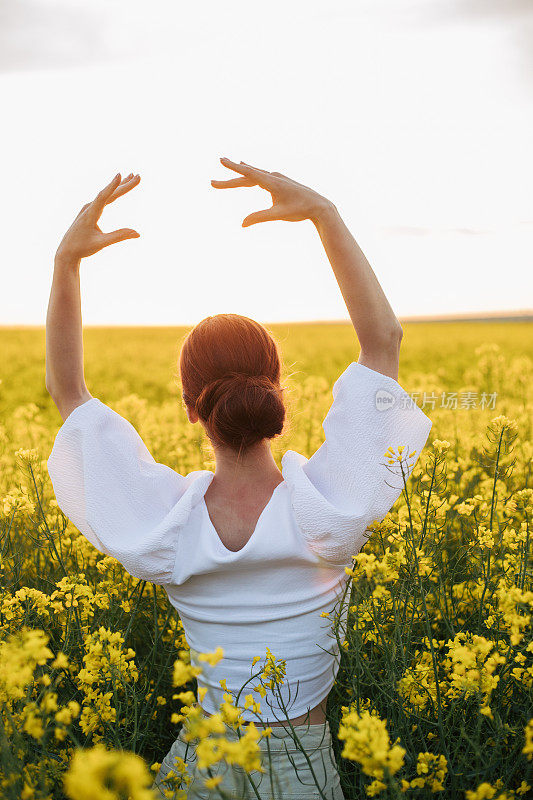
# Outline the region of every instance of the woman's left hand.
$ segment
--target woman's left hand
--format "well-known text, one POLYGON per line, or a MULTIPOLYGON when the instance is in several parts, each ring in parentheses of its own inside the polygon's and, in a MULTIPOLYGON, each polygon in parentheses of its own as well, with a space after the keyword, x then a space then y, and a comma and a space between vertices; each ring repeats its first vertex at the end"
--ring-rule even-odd
POLYGON ((215 188, 234 188, 258 186, 266 190, 271 194, 272 202, 271 207, 248 215, 242 222, 243 227, 262 222, 275 220, 296 222, 308 219, 316 223, 325 214, 330 214, 334 207, 331 202, 314 190, 278 172, 269 172, 241 162, 238 164, 222 157, 221 162, 227 168, 239 173, 241 177, 223 181, 219 180, 212 180, 211 185, 215 188))
POLYGON ((92 202, 84 205, 63 238, 56 253, 56 259, 76 261, 96 253, 105 247, 132 238, 137 238, 141 235, 133 229, 124 228, 107 233, 102 232, 98 224, 99 219, 106 205, 114 201, 138 185, 140 181, 140 176, 131 174, 121 181, 120 172, 104 189, 99 192, 92 202))

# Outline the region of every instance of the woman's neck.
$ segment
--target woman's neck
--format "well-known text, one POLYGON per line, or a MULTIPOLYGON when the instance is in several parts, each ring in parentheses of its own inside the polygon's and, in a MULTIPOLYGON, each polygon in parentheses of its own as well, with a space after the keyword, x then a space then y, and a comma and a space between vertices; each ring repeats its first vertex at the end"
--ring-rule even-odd
POLYGON ((217 490, 227 494, 237 495, 242 491, 253 491, 254 487, 265 487, 272 490, 283 480, 282 475, 273 457, 270 447, 270 441, 266 439, 240 453, 228 447, 214 447, 216 462, 215 475, 211 483, 212 491, 217 490))

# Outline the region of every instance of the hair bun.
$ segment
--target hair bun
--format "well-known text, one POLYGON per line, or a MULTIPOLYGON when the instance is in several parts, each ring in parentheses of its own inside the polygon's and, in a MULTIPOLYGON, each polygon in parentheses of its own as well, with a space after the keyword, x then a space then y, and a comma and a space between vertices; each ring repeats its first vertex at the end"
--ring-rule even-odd
POLYGON ((199 416, 216 442, 236 448, 246 448, 265 438, 272 438, 282 432, 285 416, 285 409, 282 397, 283 389, 266 375, 254 375, 237 372, 229 372, 205 385, 196 400, 195 407, 199 416))
POLYGON ((188 333, 180 353, 180 371, 183 400, 188 408, 196 410, 212 444, 226 445, 240 451, 265 438, 272 438, 282 432, 285 416, 281 385, 281 359, 278 345, 270 332, 255 320, 235 314, 221 314, 205 318, 188 333))

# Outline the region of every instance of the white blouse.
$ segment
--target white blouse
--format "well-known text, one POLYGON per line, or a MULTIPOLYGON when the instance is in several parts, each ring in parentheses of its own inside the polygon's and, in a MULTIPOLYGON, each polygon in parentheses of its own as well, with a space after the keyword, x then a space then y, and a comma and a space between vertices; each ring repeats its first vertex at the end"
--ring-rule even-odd
MULTIPOLYGON (((164 464, 156 463, 132 424, 94 397, 74 409, 58 431, 47 465, 57 501, 62 511, 98 550, 116 558, 132 576, 163 585, 181 618, 194 663, 197 653, 224 648, 224 657, 214 668, 203 662, 198 684, 209 689, 201 705, 214 714, 223 700, 222 677, 235 697, 251 674, 253 656, 264 658, 268 646, 276 658, 286 659, 286 680, 281 692, 290 719, 305 713, 328 695, 338 670, 338 645, 331 631, 331 621, 320 613, 332 610, 348 580, 345 570, 368 538, 367 526, 386 515, 404 488, 400 472, 386 463, 385 450, 405 446, 404 456, 416 451, 403 468, 409 476, 427 440, 432 422, 395 380, 358 363, 351 363, 333 385, 333 402, 323 422, 325 441, 309 459, 289 449, 281 459, 283 481, 277 486, 244 547, 237 551, 227 550, 212 524, 203 497, 215 473, 200 469, 183 476, 164 464)), ((263 721, 287 718, 269 689, 261 704, 263 721)), ((257 683, 256 679, 245 688, 239 704, 257 683)), ((242 713, 245 720, 257 719, 248 708, 242 713)))

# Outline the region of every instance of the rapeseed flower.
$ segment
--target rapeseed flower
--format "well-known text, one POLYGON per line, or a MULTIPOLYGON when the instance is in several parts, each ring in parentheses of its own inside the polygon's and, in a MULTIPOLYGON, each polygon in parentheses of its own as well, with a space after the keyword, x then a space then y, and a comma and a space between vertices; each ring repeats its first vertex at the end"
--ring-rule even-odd
POLYGON ((533 718, 529 720, 529 721, 525 728, 524 732, 525 738, 525 743, 522 751, 526 756, 528 761, 532 760, 533 756, 533 718))
POLYGON ((199 661, 206 662, 211 666, 216 666, 224 656, 224 652, 223 648, 219 646, 213 653, 200 653, 198 656, 199 661))
MULTIPOLYGON (((403 769, 382 776, 361 774, 367 796, 447 794, 448 766, 456 793, 495 800, 524 800, 532 791, 528 770, 533 758, 533 724, 528 715, 533 676, 531 546, 533 444, 530 440, 532 359, 488 342, 467 367, 444 357, 433 372, 421 360, 406 382, 438 399, 430 412, 435 431, 408 485, 384 520, 369 523, 365 545, 348 560, 342 578, 349 579, 347 623, 333 610, 321 613, 340 649, 341 668, 330 702, 356 702, 360 716, 376 707, 408 750, 403 769), (455 413, 453 404, 437 405, 451 379, 459 381, 459 390, 481 393, 480 408, 455 413), (481 751, 488 782, 459 776, 475 764, 481 751), (503 415, 486 403, 488 394, 497 396, 503 415)), ((226 696, 217 713, 206 719, 199 709, 208 687, 198 685, 202 667, 223 666, 216 651, 192 662, 181 619, 170 607, 164 591, 129 575, 115 558, 101 553, 61 514, 46 475, 46 459, 56 432, 54 417, 33 404, 12 402, 13 385, 2 383, 5 412, 0 424, 0 708, 7 738, 0 757, 3 793, 14 800, 40 800, 61 795, 61 775, 74 753, 72 741, 101 741, 118 748, 157 743, 170 718, 204 741, 205 762, 223 763, 228 729, 244 734, 243 710, 260 713, 265 699, 286 680, 282 659, 254 657, 249 681, 238 695, 219 679, 226 696), (41 664, 23 643, 23 630, 50 632, 49 653, 41 664), (174 700, 180 703, 179 715, 169 709, 174 672, 177 679, 174 700)), ((146 398, 133 394, 123 369, 113 369, 103 395, 116 398, 114 407, 134 423, 156 459, 182 473, 214 466, 212 450, 199 428, 189 426, 172 393, 146 398)), ((331 367, 327 359, 313 354, 316 374, 292 386, 297 415, 304 408, 306 420, 272 443, 277 462, 289 446, 308 457, 323 443, 322 421, 331 403, 331 367)), ((399 488, 417 453, 401 435, 380 459, 389 468, 386 482, 399 488)), ((168 779, 167 797, 185 800, 190 780, 185 762, 178 760, 168 779)), ((218 796, 224 785, 217 775, 206 776, 206 790, 218 796)), ((235 757, 254 764, 252 741, 235 757)), ((316 573, 326 580, 341 570, 324 565, 316 573)), ((115 797, 117 785, 103 781, 115 797)), ((149 348, 150 364, 158 364, 149 348)))
POLYGON ((31 683, 36 667, 44 664, 54 656, 47 645, 50 637, 41 630, 22 629, 20 632, 13 634, 0 644, 0 702, 23 699, 25 688, 31 683))
POLYGON ((393 776, 403 767, 405 751, 398 743, 391 744, 385 721, 381 720, 378 716, 368 711, 357 712, 354 704, 349 708, 344 707, 344 711, 339 728, 338 738, 344 742, 342 756, 360 764, 363 772, 367 775, 382 781, 387 776, 393 776))
POLYGON ((409 787, 422 789, 428 787, 432 793, 439 792, 444 790, 444 782, 447 772, 447 759, 442 755, 437 755, 427 752, 419 753, 417 761, 417 778, 413 779, 409 782, 409 787))
POLYGON ((267 646, 266 653, 267 653, 264 666, 261 675, 261 682, 265 682, 269 688, 273 690, 275 686, 283 685, 286 672, 286 661, 282 659, 277 660, 268 647, 267 646))
POLYGON ((91 749, 77 750, 74 754, 70 766, 64 778, 65 791, 70 800, 118 800, 153 800, 153 794, 150 788, 152 781, 144 761, 136 754, 120 751, 108 751, 101 743, 91 749))

